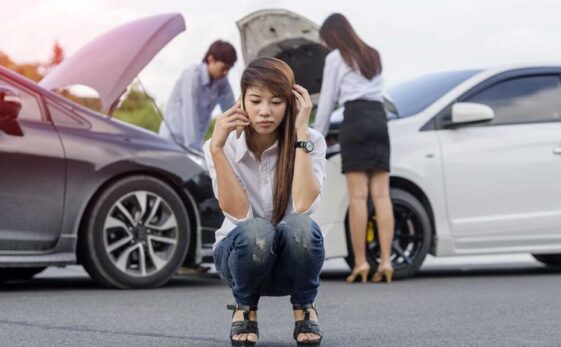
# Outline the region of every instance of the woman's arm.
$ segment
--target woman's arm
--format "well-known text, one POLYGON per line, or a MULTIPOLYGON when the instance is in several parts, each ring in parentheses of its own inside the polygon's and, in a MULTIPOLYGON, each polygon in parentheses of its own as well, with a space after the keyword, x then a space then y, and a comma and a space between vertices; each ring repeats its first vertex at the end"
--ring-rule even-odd
POLYGON ((242 219, 247 216, 249 207, 249 201, 246 193, 235 174, 222 148, 211 149, 211 153, 217 174, 217 187, 219 199, 219 205, 222 210, 231 216, 236 219, 242 219))
MULTIPOLYGON (((320 193, 321 187, 313 172, 312 157, 311 153, 307 153, 301 148, 296 149, 294 170, 292 186, 292 197, 294 204, 297 213, 303 213, 309 209, 320 193)), ((309 116, 313 105, 306 89, 295 84, 293 92, 295 96, 298 107, 298 113, 295 123, 295 130, 297 137, 297 141, 305 141, 310 139, 308 126, 309 116)))
POLYGON ((337 61, 334 60, 334 53, 330 53, 326 58, 323 74, 321 89, 314 124, 314 128, 326 136, 329 130, 330 121, 331 115, 336 105, 339 93, 339 86, 337 61))
MULTIPOLYGON (((300 148, 296 149, 293 181, 292 186, 292 197, 295 209, 297 213, 302 213, 308 210, 312 205, 320 193, 320 184, 314 174, 313 169, 311 153, 306 153, 304 149, 300 148)), ((309 139, 309 131, 307 127, 306 128, 297 130, 297 141, 305 141, 309 139)))
POLYGON ((249 202, 247 194, 241 185, 224 151, 224 146, 227 138, 231 131, 238 126, 246 126, 250 123, 245 112, 237 104, 224 113, 217 117, 214 132, 209 146, 216 175, 217 186, 216 191, 220 208, 227 214, 236 219, 242 219, 247 216, 249 209, 249 202))

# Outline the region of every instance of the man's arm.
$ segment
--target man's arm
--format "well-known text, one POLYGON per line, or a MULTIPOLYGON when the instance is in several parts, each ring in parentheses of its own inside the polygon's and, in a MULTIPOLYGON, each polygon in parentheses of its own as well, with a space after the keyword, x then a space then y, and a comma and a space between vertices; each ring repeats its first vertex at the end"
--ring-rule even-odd
POLYGON ((235 103, 233 92, 230 85, 227 80, 225 80, 225 84, 222 92, 219 99, 220 109, 221 107, 222 112, 224 112, 232 107, 235 103))
POLYGON ((181 107, 180 115, 183 121, 181 131, 184 140, 183 142, 186 147, 202 150, 203 139, 204 133, 201 133, 200 129, 201 117, 198 106, 199 91, 201 87, 198 75, 196 69, 190 69, 190 74, 186 75, 183 80, 182 90, 181 107))

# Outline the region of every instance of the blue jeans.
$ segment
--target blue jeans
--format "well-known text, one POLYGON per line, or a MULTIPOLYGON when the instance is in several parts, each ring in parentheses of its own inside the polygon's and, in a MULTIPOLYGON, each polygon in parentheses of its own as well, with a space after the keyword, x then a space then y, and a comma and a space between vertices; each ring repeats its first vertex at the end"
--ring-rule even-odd
POLYGON ((319 227, 309 216, 295 214, 286 216, 279 224, 275 226, 265 219, 259 218, 251 219, 241 223, 233 230, 219 243, 214 251, 214 262, 219 276, 231 287, 235 299, 238 304, 252 306, 257 305, 261 296, 280 296, 291 295, 291 304, 306 304, 314 302, 320 282, 319 276, 325 257, 323 238, 319 227))

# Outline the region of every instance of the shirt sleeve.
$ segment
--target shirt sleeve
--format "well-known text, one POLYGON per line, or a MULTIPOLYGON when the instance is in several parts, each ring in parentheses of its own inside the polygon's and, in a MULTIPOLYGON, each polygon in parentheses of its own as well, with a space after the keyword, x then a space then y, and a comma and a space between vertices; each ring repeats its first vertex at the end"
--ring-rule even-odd
MULTIPOLYGON (((325 139, 321 134, 317 134, 317 138, 313 140, 314 145, 314 149, 311 153, 312 159, 312 165, 313 173, 320 186, 320 192, 312 204, 307 210, 300 213, 301 214, 311 214, 318 208, 320 201, 321 196, 321 192, 323 189, 323 184, 326 177, 326 151, 327 147, 325 139)), ((294 201, 292 201, 293 207, 293 211, 297 211, 294 201)))
MULTIPOLYGON (((200 85, 196 69, 192 68, 184 72, 175 86, 167 106, 164 117, 170 128, 167 132, 163 131, 166 136, 173 137, 168 133, 172 132, 176 139, 181 142, 184 146, 201 150, 204 134, 200 133, 201 116, 197 110, 198 99, 197 95, 200 85)), ((162 133, 162 126, 159 131, 162 133)))
POLYGON ((329 128, 331 114, 335 108, 339 93, 339 87, 337 67, 337 61, 333 59, 334 55, 327 55, 323 72, 323 76, 319 100, 315 119, 314 128, 324 135, 327 135, 329 128))
POLYGON ((183 73, 175 84, 165 107, 164 118, 160 125, 159 131, 159 135, 168 140, 174 142, 176 141, 184 145, 184 140, 183 135, 180 130, 182 129, 183 125, 182 118, 179 116, 182 102, 181 98, 183 79, 183 73))
MULTIPOLYGON (((217 175, 215 167, 212 156, 210 152, 210 139, 205 142, 203 147, 203 151, 205 159, 205 163, 211 179, 212 183, 212 188, 215 196, 218 201, 219 199, 217 184, 217 175)), ((236 218, 230 215, 222 210, 222 212, 227 219, 235 225, 236 225, 249 219, 253 218, 253 213, 252 208, 250 203, 248 211, 245 217, 241 219, 236 218)), ((245 190, 243 183, 238 175, 236 174, 238 180, 245 190)))

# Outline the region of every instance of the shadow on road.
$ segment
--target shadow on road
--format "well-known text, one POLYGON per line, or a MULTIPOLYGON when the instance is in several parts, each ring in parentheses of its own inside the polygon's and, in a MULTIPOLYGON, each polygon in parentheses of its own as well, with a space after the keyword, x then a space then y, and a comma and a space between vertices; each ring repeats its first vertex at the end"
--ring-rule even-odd
MULTIPOLYGON (((86 275, 83 276, 63 277, 44 277, 34 278, 30 280, 25 280, 11 281, 4 283, 0 283, 0 292, 25 291, 40 291, 51 290, 55 291, 64 290, 119 290, 104 287, 97 284, 86 275)), ((191 288, 217 286, 222 286, 223 284, 216 274, 201 274, 199 275, 178 275, 173 278, 164 286, 159 289, 174 288, 191 288)))
MULTIPOLYGON (((498 264, 488 265, 455 266, 421 269, 412 279, 418 280, 434 278, 450 278, 483 277, 518 276, 550 275, 555 276, 561 275, 561 268, 547 267, 539 265, 517 264, 506 264, 508 265, 498 264)), ((349 271, 339 270, 331 270, 322 272, 321 279, 324 281, 338 281, 343 280, 349 275, 349 271)))
MULTIPOLYGON (((524 276, 561 276, 561 268, 546 267, 539 264, 483 264, 464 266, 431 267, 421 269, 414 277, 408 280, 421 281, 427 279, 448 279, 472 277, 501 277, 524 276)), ((30 292, 34 291, 87 290, 116 290, 102 287, 85 275, 81 276, 57 276, 41 277, 28 280, 13 281, 0 284, 0 292, 6 292, 25 291, 30 292)), ((215 273, 207 273, 194 275, 177 275, 161 289, 218 287, 224 285, 215 273)), ((349 274, 348 270, 339 269, 335 270, 326 270, 322 272, 321 279, 326 282, 344 281, 349 274)))

